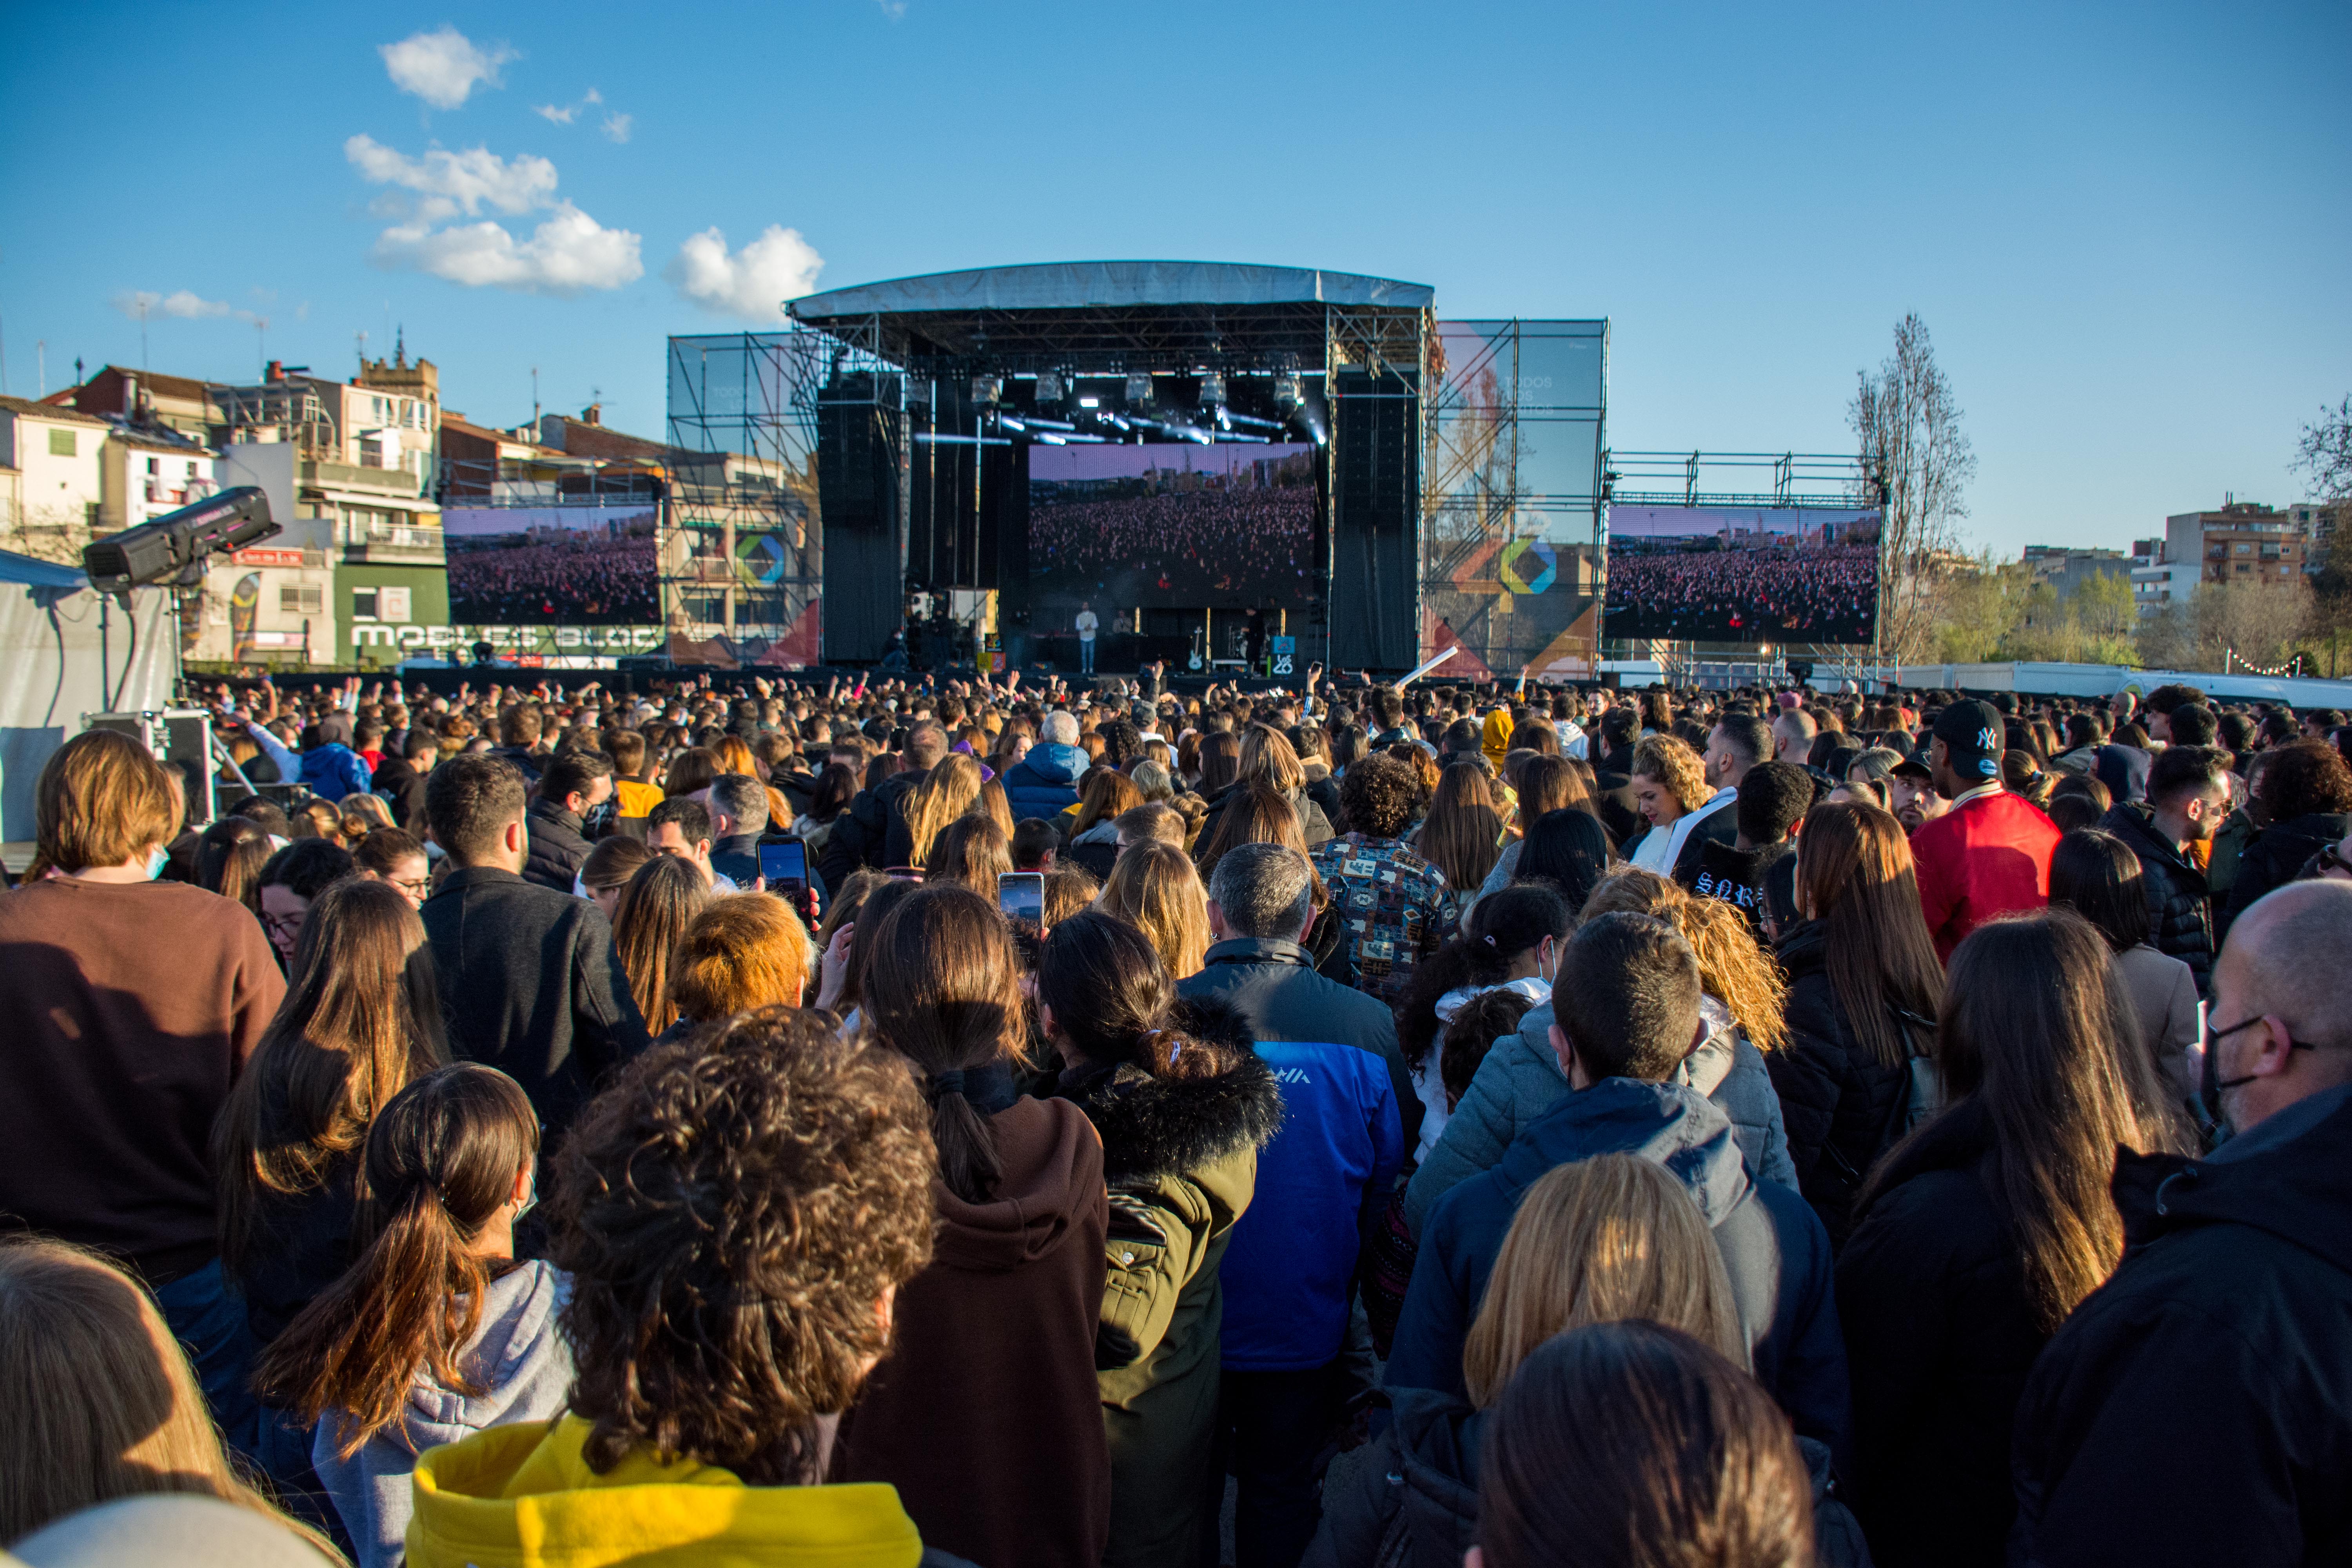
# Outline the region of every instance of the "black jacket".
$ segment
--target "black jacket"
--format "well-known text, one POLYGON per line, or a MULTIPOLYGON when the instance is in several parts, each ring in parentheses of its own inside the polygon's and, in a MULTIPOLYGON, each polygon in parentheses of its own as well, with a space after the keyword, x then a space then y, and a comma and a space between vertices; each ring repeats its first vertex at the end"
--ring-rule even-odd
POLYGON ((551 801, 533 797, 526 812, 527 856, 522 877, 527 880, 569 896, 572 893, 576 877, 593 847, 585 836, 581 817, 551 801))
POLYGON ((593 901, 561 894, 497 868, 470 867, 451 873, 420 911, 433 951, 453 1056, 497 1066, 521 1085, 542 1121, 544 1153, 611 1068, 646 1047, 646 1036, 603 912, 593 901))
POLYGON ((372 772, 371 785, 373 792, 388 799, 395 822, 404 829, 415 830, 424 823, 425 777, 416 773, 405 759, 387 753, 383 763, 372 772))
POLYGON ((2336 1088, 2281 1110, 2204 1159, 2122 1153, 2112 1188, 2127 1236, 2125 1258, 2109 1282, 2079 1306, 2035 1364, 2018 1409, 2014 1479, 2018 1510, 2011 1562, 2055 1568, 2097 1563, 2287 1568, 2352 1561, 2352 1089, 2336 1088))
POLYGON ((1645 825, 1635 802, 1630 772, 1618 770, 1607 759, 1596 768, 1595 784, 1597 811, 1613 843, 1622 846, 1639 834, 1645 825))
MULTIPOLYGON (((1992 1138, 1979 1105, 1964 1100, 1896 1152, 1874 1203, 1860 1219, 1837 1264, 1837 1296, 1852 1379, 1855 1465, 1852 1498, 1877 1563, 1887 1568, 1914 1564, 1998 1564, 2014 1510, 2010 1484, 2010 1443, 2018 1396, 2048 1335, 2031 1308, 2015 1237, 1990 1195, 1992 1138)), ((2185 1407, 2174 1418, 2184 1425, 2193 1418, 2185 1407)))
POLYGON ((1871 1166, 1887 1146, 1899 1103, 1907 1100, 1908 1067, 1884 1063, 1857 1038, 1826 969, 1827 946, 1824 930, 1818 921, 1805 921, 1787 931, 1776 952, 1790 984, 1784 1011, 1790 1035, 1785 1046, 1763 1058, 1780 1103, 1800 1190, 1822 1219, 1834 1247, 1842 1247, 1852 1229, 1851 1207, 1871 1166))
POLYGON ((2229 927, 2253 901, 2295 879, 2312 855, 2352 834, 2352 813, 2312 813, 2266 828, 2243 849, 2236 878, 2230 887, 2226 910, 2217 923, 2216 940, 2226 936, 2229 927))
POLYGON ((1202 971, 1178 983, 1178 994, 1190 1002, 1216 1001, 1244 1016, 1252 1038, 1261 1041, 1314 1041, 1352 1046, 1379 1054, 1388 1067, 1408 1152, 1415 1145, 1423 1108, 1398 1046, 1392 1010, 1363 993, 1332 982, 1313 969, 1313 955, 1295 942, 1236 938, 1208 948, 1202 971))
POLYGON ((2203 872, 2182 857, 2177 847, 2154 826, 2152 808, 2142 803, 2117 804, 2101 819, 2100 827, 2121 837, 2140 861, 2152 926, 2148 944, 2189 964, 2201 997, 2207 994, 2215 949, 2210 897, 2203 872))
POLYGON ((1696 860, 1686 875, 1678 869, 1676 878, 1691 891, 1734 904, 1748 920, 1751 931, 1763 945, 1764 879, 1771 865, 1793 854, 1793 846, 1785 842, 1742 850, 1730 842, 1710 839, 1703 843, 1696 860))

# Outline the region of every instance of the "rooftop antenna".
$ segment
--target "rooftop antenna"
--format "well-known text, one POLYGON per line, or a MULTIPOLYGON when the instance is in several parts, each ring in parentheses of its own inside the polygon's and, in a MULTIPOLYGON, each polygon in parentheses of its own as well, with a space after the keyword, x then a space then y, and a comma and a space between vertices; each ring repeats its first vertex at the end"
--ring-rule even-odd
POLYGON ((142 333, 142 373, 148 371, 148 326, 149 302, 143 296, 136 300, 138 318, 140 321, 142 333))
POLYGON ((355 340, 357 347, 360 373, 363 377, 366 373, 365 346, 369 335, 365 329, 355 331, 355 340))
POLYGON ((254 320, 257 330, 258 360, 261 374, 266 379, 267 370, 266 333, 269 322, 268 317, 257 315, 254 320))
POLYGON ((539 388, 539 368, 533 364, 530 372, 532 384, 533 404, 533 432, 535 440, 541 417, 541 410, 539 388))

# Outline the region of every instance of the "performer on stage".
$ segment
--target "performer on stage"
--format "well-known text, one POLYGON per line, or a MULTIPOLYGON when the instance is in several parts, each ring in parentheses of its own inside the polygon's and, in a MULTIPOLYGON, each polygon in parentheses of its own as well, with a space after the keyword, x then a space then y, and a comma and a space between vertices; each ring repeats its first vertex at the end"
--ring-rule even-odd
POLYGON ((1100 622, 1087 602, 1082 602, 1075 625, 1079 639, 1080 672, 1082 676, 1091 676, 1095 671, 1096 639, 1100 622))

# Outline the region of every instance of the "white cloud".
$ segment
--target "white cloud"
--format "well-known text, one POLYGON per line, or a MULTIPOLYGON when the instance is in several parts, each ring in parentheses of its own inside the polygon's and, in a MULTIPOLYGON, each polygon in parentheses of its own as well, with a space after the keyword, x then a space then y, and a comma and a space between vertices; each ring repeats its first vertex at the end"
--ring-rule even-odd
POLYGON ((251 311, 236 309, 223 301, 207 300, 190 290, 179 289, 167 295, 149 290, 125 290, 115 295, 110 302, 120 312, 138 320, 161 316, 186 320, 234 317, 248 321, 254 319, 251 311))
POLYGON ((560 107, 550 104, 534 107, 534 111, 553 123, 567 125, 572 123, 577 112, 577 109, 571 107, 560 107))
POLYGON ((583 100, 586 104, 601 104, 604 101, 601 93, 597 89, 593 87, 586 91, 583 100))
POLYGON ((887 18, 894 22, 903 19, 908 10, 908 0, 877 0, 878 6, 887 18))
POLYGON ((616 143, 625 143, 629 140, 633 125, 633 115, 615 113, 606 116, 602 128, 604 135, 616 143))
POLYGON ((761 323, 781 321, 784 317, 782 302, 813 290, 824 260, 797 230, 773 224, 730 258, 722 231, 715 226, 687 238, 663 273, 683 297, 709 311, 761 323))
POLYGON ((518 241, 503 226, 488 221, 436 230, 424 224, 402 224, 383 231, 373 251, 379 265, 416 269, 469 287, 491 286, 516 291, 568 296, 587 289, 615 289, 643 276, 640 236, 628 230, 606 228, 567 201, 561 203, 527 241, 518 241))
POLYGON ((461 106, 476 86, 499 87, 499 67, 519 56, 504 43, 478 47, 446 23, 437 32, 419 32, 400 42, 379 47, 392 81, 400 89, 418 96, 436 108, 449 110, 461 106))
POLYGON ((618 288, 642 276, 641 237, 628 230, 604 227, 569 201, 557 198, 558 172, 548 159, 527 155, 504 160, 482 147, 454 153, 438 147, 412 158, 362 134, 346 141, 346 157, 370 183, 394 187, 378 205, 396 221, 380 236, 373 255, 380 266, 417 269, 463 285, 562 295, 618 288), (551 214, 525 241, 493 221, 439 227, 458 216, 478 216, 485 207, 512 216, 543 209, 551 214))

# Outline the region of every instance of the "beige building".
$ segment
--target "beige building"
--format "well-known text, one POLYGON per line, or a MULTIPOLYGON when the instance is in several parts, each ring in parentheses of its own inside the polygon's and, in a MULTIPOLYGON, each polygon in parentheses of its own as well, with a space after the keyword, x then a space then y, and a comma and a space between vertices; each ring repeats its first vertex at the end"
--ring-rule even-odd
POLYGON ((103 459, 111 428, 106 420, 68 408, 12 397, 0 397, 0 547, 52 562, 77 565, 100 521, 103 491, 103 459))

